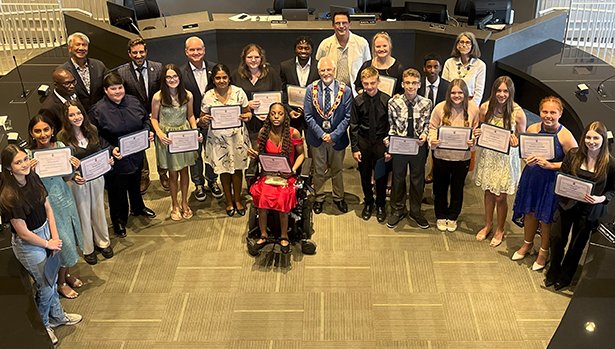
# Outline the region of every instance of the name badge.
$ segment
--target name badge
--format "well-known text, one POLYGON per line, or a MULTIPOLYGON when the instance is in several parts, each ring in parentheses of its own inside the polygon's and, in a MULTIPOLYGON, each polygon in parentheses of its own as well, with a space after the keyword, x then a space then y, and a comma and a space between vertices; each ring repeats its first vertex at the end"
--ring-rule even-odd
POLYGON ((331 122, 328 120, 323 120, 322 126, 324 128, 322 129, 329 130, 331 129, 331 122))

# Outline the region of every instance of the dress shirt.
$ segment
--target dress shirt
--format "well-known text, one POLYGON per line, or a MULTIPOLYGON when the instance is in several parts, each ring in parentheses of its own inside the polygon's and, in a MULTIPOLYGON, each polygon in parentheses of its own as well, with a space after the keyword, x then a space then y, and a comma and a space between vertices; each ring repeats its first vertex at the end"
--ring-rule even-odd
POLYGON ((486 64, 481 60, 477 58, 471 58, 468 65, 464 67, 461 58, 450 57, 445 63, 443 68, 442 77, 448 81, 451 81, 458 78, 463 79, 466 83, 468 88, 469 94, 472 98, 472 102, 479 106, 483 96, 485 86, 486 68, 486 64))
POLYGON ((149 93, 148 89, 149 83, 149 78, 147 60, 145 60, 143 65, 141 67, 137 66, 133 61, 132 63, 132 67, 136 74, 137 78, 137 80, 139 79, 139 75, 141 75, 144 83, 146 96, 149 97, 149 93))
POLYGON ((427 137, 429 130, 430 115, 432 107, 432 104, 430 100, 417 94, 413 100, 409 101, 405 94, 397 95, 390 99, 388 105, 388 111, 390 128, 388 134, 391 135, 406 137, 408 134, 408 127, 409 117, 412 118, 414 133, 414 137, 418 138, 423 135, 427 137), (412 116, 410 112, 409 104, 413 105, 412 110, 412 116))
POLYGON ((87 59, 82 69, 75 61, 74 61, 72 57, 70 59, 74 66, 86 89, 89 94, 90 92, 90 83, 91 79, 90 76, 89 65, 87 59))
POLYGON ((438 90, 440 82, 440 77, 439 75, 434 83, 430 83, 428 79, 426 77, 425 80, 425 93, 424 97, 429 99, 430 90, 430 86, 433 86, 433 94, 434 100, 432 100, 432 102, 435 106, 435 99, 437 98, 438 90))
MULTIPOLYGON (((203 96, 206 90, 208 84, 208 80, 207 78, 208 74, 206 66, 204 62, 202 68, 198 68, 193 65, 192 62, 189 62, 190 67, 193 73, 195 79, 199 88, 201 96, 203 96)), ((163 72, 162 80, 163 79, 165 79, 165 75, 163 75, 167 72, 163 72)))
POLYGON ((302 67, 299 61, 298 57, 296 57, 296 71, 299 83, 301 87, 306 87, 309 75, 311 62, 311 58, 308 59, 308 61, 305 66, 302 67))
POLYGON ((353 152, 359 151, 359 137, 368 139, 371 144, 381 143, 386 138, 389 131, 388 112, 387 108, 390 97, 381 91, 378 91, 372 98, 366 93, 362 93, 353 100, 350 122, 350 134, 351 148, 353 152))
MULTIPOLYGON (((60 101, 64 104, 67 102, 67 99, 66 99, 57 92, 58 91, 54 89, 54 93, 60 101)), ((70 100, 75 101, 77 100, 77 98, 76 94, 74 94, 70 96, 70 100)))
MULTIPOLYGON (((333 107, 334 104, 338 93, 339 87, 339 85, 336 85, 336 80, 333 81, 330 85, 326 86, 324 84, 321 79, 319 89, 322 89, 322 96, 321 105, 323 109, 323 110, 326 114, 329 111, 324 109, 325 104, 326 105, 325 101, 326 93, 326 88, 329 88, 331 91, 329 101, 329 107, 333 107)), ((306 93, 312 93, 312 91, 311 90, 306 93)))

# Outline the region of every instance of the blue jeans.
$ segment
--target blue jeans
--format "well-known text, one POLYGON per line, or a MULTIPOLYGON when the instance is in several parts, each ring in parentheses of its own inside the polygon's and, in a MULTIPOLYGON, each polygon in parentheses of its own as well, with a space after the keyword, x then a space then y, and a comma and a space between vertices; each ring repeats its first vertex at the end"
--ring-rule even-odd
MULTIPOLYGON (((57 278, 59 267, 59 254, 53 255, 47 249, 30 244, 21 239, 17 234, 13 234, 12 239, 12 248, 16 257, 33 278, 36 284, 36 292, 35 301, 42 320, 45 327, 49 327, 50 318, 54 322, 59 323, 64 321, 65 314, 59 300, 59 296, 57 290, 57 278)), ((33 230, 33 233, 46 240, 50 239, 50 233, 48 221, 40 227, 33 230)))

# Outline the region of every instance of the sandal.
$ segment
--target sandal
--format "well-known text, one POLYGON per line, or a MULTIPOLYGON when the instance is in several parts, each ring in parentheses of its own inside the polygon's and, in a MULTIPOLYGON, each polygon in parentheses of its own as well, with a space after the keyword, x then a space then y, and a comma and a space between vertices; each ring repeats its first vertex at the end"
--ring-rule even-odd
POLYGON ((259 250, 261 249, 269 243, 269 239, 268 236, 260 236, 259 240, 256 241, 255 243, 255 247, 259 250), (260 240, 263 240, 260 244, 259 241, 260 240))
POLYGON ((58 293, 64 297, 68 299, 74 299, 76 298, 80 295, 68 285, 64 283, 58 286, 58 293), (66 291, 66 288, 68 288, 68 291, 66 291))
POLYGON ((174 221, 179 221, 182 219, 182 215, 179 208, 174 208, 176 209, 172 209, 170 216, 170 218, 174 221))
POLYGON ((65 279, 67 284, 72 288, 79 288, 83 286, 83 282, 79 279, 76 277, 69 275, 71 274, 66 274, 65 279))
POLYGON ((505 233, 503 231, 498 238, 498 233, 496 230, 496 232, 490 243, 490 246, 495 248, 501 244, 504 238, 505 233))
POLYGON ((487 228, 485 225, 476 235, 476 239, 477 241, 481 241, 485 240, 490 233, 491 232, 491 228, 487 229, 487 228))
POLYGON ((280 238, 279 242, 281 251, 283 254, 287 254, 289 253, 291 248, 290 243, 290 241, 286 238, 280 238), (286 245, 283 245, 282 242, 285 241, 289 244, 286 245))
POLYGON ((185 219, 189 219, 193 217, 193 213, 189 207, 188 208, 183 210, 182 215, 183 218, 185 219))

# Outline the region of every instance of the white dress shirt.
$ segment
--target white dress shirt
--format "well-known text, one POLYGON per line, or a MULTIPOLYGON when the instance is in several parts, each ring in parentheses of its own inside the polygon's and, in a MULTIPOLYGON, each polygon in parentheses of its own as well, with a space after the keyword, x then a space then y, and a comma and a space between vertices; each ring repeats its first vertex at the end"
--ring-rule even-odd
POLYGON ((306 87, 309 76, 310 69, 311 63, 311 56, 308 60, 308 61, 305 66, 302 67, 299 61, 298 57, 296 57, 296 71, 298 78, 299 83, 301 87, 306 87))

